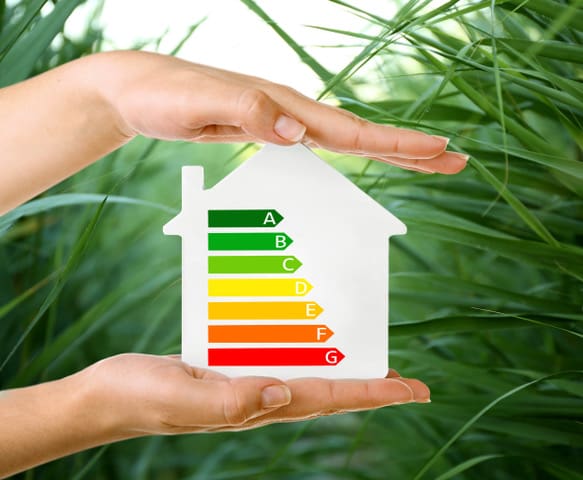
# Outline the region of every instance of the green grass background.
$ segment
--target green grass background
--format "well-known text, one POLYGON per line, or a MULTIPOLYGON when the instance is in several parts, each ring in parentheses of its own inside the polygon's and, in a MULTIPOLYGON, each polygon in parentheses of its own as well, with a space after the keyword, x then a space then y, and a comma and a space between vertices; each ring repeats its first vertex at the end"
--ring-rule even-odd
MULTIPOLYGON (((361 53, 337 73, 328 71, 269 16, 276 3, 241 0, 290 46, 326 85, 321 95, 366 118, 452 137, 450 148, 472 155, 468 169, 454 177, 417 174, 360 159, 320 152, 329 162, 403 220, 410 228, 407 236, 392 240, 390 364, 408 376, 419 376, 433 388, 431 405, 409 405, 239 433, 143 438, 78 454, 22 474, 18 478, 179 479, 386 479, 449 478, 472 479, 583 479, 583 155, 583 0, 404 1, 395 18, 381 18, 359 9, 358 2, 332 2, 377 25, 378 35, 342 30, 347 45, 361 45, 361 53), (364 76, 360 67, 374 65, 364 76)), ((180 240, 163 236, 160 227, 180 209, 180 165, 205 165, 207 186, 215 183, 248 157, 255 147, 162 143, 141 138, 0 219, 0 388, 17 387, 64 376, 106 356, 128 351, 163 354, 180 351, 180 240)), ((60 0, 48 14, 38 13, 48 0, 0 1, 0 86, 5 86, 101 48, 101 31, 90 23, 82 40, 71 40, 62 33, 65 22, 81 0, 60 0)))

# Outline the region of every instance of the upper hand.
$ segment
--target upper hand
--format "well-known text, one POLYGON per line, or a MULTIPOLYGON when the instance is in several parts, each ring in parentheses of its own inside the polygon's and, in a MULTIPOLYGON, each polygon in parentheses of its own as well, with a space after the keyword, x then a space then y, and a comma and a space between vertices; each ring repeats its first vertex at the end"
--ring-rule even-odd
POLYGON ((344 110, 311 100, 291 88, 258 78, 191 63, 173 57, 143 52, 126 51, 94 55, 91 60, 96 66, 101 94, 109 101, 119 116, 120 128, 127 137, 138 134, 161 139, 177 139, 201 142, 257 142, 287 145, 299 142, 333 151, 360 155, 396 165, 407 169, 425 172, 456 173, 465 167, 468 156, 446 151, 447 139, 415 131, 372 123, 344 110))
POLYGON ((396 372, 390 372, 389 378, 368 380, 329 380, 317 378, 294 379, 286 382, 270 377, 247 377, 231 378, 207 369, 191 367, 174 356, 160 356, 137 354, 125 354, 105 359, 80 373, 90 393, 89 402, 95 403, 95 411, 108 416, 104 421, 119 436, 239 430, 254 428, 272 423, 298 421, 325 415, 371 409, 397 404, 429 401, 429 389, 418 380, 400 378, 396 372))

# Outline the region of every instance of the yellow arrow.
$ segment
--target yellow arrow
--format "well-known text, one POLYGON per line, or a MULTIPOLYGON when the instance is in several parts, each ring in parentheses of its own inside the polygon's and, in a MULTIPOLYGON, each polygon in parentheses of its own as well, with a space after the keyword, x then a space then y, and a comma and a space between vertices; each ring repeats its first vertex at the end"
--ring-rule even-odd
POLYGON ((208 295, 212 297, 217 296, 303 296, 312 289, 312 285, 305 279, 287 278, 254 278, 230 279, 208 279, 208 295))
POLYGON ((323 310, 317 303, 313 302, 208 302, 208 318, 211 320, 224 320, 228 319, 237 320, 250 320, 254 319, 258 320, 281 319, 315 319, 323 310))

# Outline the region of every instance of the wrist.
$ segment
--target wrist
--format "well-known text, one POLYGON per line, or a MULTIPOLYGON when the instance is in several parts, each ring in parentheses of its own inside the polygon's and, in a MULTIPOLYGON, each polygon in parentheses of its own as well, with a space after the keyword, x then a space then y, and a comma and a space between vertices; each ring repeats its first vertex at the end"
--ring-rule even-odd
POLYGON ((124 58, 140 52, 131 52, 117 52, 99 53, 88 56, 70 64, 76 68, 73 81, 83 87, 85 94, 89 99, 95 110, 102 112, 101 118, 107 118, 107 122, 114 130, 123 144, 137 136, 137 132, 129 125, 122 107, 123 99, 123 86, 125 74, 123 64, 130 59, 124 58))
POLYGON ((83 371, 65 378, 37 385, 1 392, 0 401, 0 478, 2 478, 72 453, 131 437, 133 435, 124 435, 114 414, 102 405, 103 401, 98 394, 98 386, 92 382, 91 376, 83 371))
POLYGON ((95 438, 100 444, 109 443, 142 435, 132 422, 131 405, 128 409, 128 400, 123 398, 111 386, 109 370, 106 366, 107 359, 96 363, 62 381, 70 381, 71 388, 78 393, 72 400, 71 408, 80 422, 91 428, 95 438))

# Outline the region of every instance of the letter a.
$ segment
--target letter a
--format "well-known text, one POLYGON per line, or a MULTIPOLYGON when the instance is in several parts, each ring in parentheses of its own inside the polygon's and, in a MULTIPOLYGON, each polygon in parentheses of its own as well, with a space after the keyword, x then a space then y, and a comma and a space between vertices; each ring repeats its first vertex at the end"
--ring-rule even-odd
POLYGON ((275 218, 274 220, 273 214, 271 211, 267 211, 265 218, 262 225, 271 224, 274 226, 276 225, 275 218))

